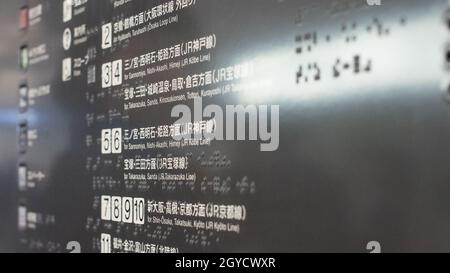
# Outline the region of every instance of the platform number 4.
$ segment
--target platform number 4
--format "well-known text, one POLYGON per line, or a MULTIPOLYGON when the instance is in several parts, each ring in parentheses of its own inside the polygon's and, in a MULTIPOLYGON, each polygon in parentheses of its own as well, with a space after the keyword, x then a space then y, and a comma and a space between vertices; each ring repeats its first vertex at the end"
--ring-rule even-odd
POLYGON ((112 45, 112 23, 109 23, 102 26, 102 49, 107 49, 111 47, 112 45))
POLYGON ((120 128, 117 128, 113 129, 106 129, 102 130, 101 135, 101 150, 102 154, 118 154, 122 153, 122 129, 120 128))
POLYGON ((118 86, 122 84, 122 60, 117 60, 112 63, 112 69, 113 73, 112 78, 112 85, 114 86, 118 86))

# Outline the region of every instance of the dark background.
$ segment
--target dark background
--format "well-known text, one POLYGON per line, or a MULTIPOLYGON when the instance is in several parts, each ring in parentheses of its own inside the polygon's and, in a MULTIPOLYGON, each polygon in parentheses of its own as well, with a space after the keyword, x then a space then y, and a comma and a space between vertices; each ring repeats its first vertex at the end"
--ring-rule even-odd
MULTIPOLYGON (((448 251, 450 247, 450 122, 447 104, 440 89, 441 74, 422 78, 412 77, 408 84, 385 81, 391 77, 403 77, 410 70, 398 71, 394 74, 373 76, 371 84, 342 86, 332 81, 328 89, 343 92, 341 97, 325 96, 305 101, 294 97, 280 98, 273 102, 281 105, 280 149, 271 155, 255 152, 256 145, 230 143, 218 146, 235 164, 229 173, 250 176, 258 182, 258 194, 252 199, 245 199, 249 206, 251 218, 245 225, 242 238, 228 241, 212 250, 229 251, 297 252, 302 251, 364 251, 367 241, 380 240, 385 251, 448 251)), ((64 244, 71 239, 90 245, 93 235, 83 230, 92 195, 88 188, 90 181, 81 173, 86 155, 82 149, 85 111, 82 91, 76 83, 69 85, 60 83, 60 62, 64 54, 60 43, 63 27, 60 23, 60 5, 28 36, 35 45, 47 41, 53 63, 47 64, 48 69, 33 68, 26 74, 17 70, 18 49, 24 41, 25 34, 18 29, 19 1, 1 0, 0 13, 0 252, 18 251, 17 214, 18 195, 16 191, 18 155, 16 130, 20 117, 17 109, 19 83, 27 77, 33 86, 52 81, 52 98, 34 109, 38 119, 32 125, 43 129, 42 147, 38 147, 28 154, 30 162, 50 173, 51 181, 39 194, 42 199, 34 204, 35 208, 48 209, 58 215, 56 232, 43 234, 64 244), (52 18, 58 18, 57 23, 51 22, 52 18)), ((172 32, 156 32, 157 38, 145 35, 134 40, 131 46, 112 56, 103 52, 96 61, 98 69, 105 59, 133 56, 134 52, 144 52, 148 45, 155 48, 169 44, 183 35, 188 38, 200 32, 217 32, 222 46, 215 54, 215 65, 219 66, 251 56, 261 58, 264 65, 272 56, 273 66, 268 66, 276 84, 299 94, 306 90, 295 84, 295 71, 302 58, 297 56, 287 61, 283 53, 292 54, 295 50, 294 36, 309 29, 326 31, 349 18, 364 21, 364 16, 357 14, 341 15, 343 19, 325 18, 321 6, 325 1, 232 1, 212 1, 204 6, 184 12, 187 24, 179 26, 172 32), (294 22, 298 7, 315 6, 318 19, 307 22, 305 28, 297 29, 294 22), (217 14, 225 15, 219 21, 217 14)), ((392 13, 387 8, 378 14, 388 21, 404 14, 421 35, 435 29, 420 25, 429 13, 432 28, 437 26, 445 11, 443 1, 398 1, 392 1, 392 13), (442 9, 442 13, 436 12, 426 12, 432 5, 442 9)), ((395 65, 407 61, 401 50, 410 47, 419 62, 409 69, 421 68, 442 67, 440 60, 430 66, 421 56, 429 49, 436 52, 444 47, 445 37, 439 36, 428 40, 406 35, 398 37, 397 42, 404 47, 393 53, 395 65), (421 43, 432 45, 422 51, 421 43)), ((154 123, 163 122, 171 109, 162 107, 132 116, 131 126, 148 125, 149 115, 154 123)), ((110 10, 100 9, 95 0, 90 0, 90 23, 112 20, 110 10)), ((231 99, 212 103, 256 103, 236 96, 231 99)), ((138 10, 149 3, 136 0, 130 10, 138 10)), ((197 168, 198 173, 210 174, 208 170, 197 168)), ((102 127, 98 126, 93 134, 98 135, 102 127)), ((102 170, 104 175, 110 174, 109 170, 102 170)), ((366 48, 368 54, 374 48, 366 48)), ((376 72, 384 72, 379 66, 376 72)))

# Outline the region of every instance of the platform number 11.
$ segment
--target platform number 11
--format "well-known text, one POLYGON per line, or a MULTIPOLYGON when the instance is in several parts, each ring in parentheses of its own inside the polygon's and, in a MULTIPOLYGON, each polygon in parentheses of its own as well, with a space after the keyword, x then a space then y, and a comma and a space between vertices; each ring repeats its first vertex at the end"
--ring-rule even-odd
POLYGON ((101 253, 111 253, 111 235, 109 234, 101 234, 101 253))

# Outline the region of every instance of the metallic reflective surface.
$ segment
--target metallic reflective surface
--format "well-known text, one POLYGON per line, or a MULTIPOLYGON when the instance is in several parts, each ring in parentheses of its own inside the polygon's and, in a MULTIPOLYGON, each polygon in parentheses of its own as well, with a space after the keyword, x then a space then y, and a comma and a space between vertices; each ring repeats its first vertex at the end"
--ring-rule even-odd
MULTIPOLYGON (((69 51, 74 57, 85 54, 89 46, 97 46, 98 53, 93 62, 99 71, 104 62, 119 58, 124 59, 183 40, 212 33, 218 36, 218 47, 212 52, 212 61, 177 71, 170 71, 143 79, 145 83, 238 63, 252 62, 252 76, 240 83, 251 87, 244 91, 202 100, 204 104, 280 105, 280 145, 277 151, 269 153, 260 152, 257 144, 249 142, 219 142, 203 149, 187 148, 182 151, 193 155, 220 153, 233 161, 230 169, 207 168, 195 162, 191 171, 201 176, 244 177, 257 184, 254 196, 237 193, 226 195, 183 192, 173 195, 151 191, 138 194, 150 198, 185 198, 189 201, 243 202, 250 213, 238 236, 224 236, 206 247, 189 245, 182 231, 168 241, 185 252, 365 252, 368 241, 379 241, 386 252, 450 252, 450 115, 446 93, 450 72, 446 67, 446 51, 449 34, 444 15, 448 7, 447 1, 391 0, 378 7, 369 6, 363 1, 227 0, 198 1, 197 7, 183 12, 183 24, 145 34, 106 52, 99 49, 99 32, 90 38, 86 46, 73 48, 69 51)), ((26 238, 35 237, 60 243, 56 251, 64 251, 66 242, 78 241, 85 252, 97 252, 93 242, 100 230, 87 230, 87 218, 98 213, 92 209, 95 197, 102 194, 92 190, 92 174, 86 171, 86 157, 99 150, 85 148, 86 134, 98 139, 101 129, 112 127, 134 128, 170 122, 171 105, 132 111, 123 111, 123 102, 114 99, 104 100, 92 104, 86 103, 86 94, 103 94, 100 85, 86 85, 85 75, 79 82, 61 83, 61 61, 67 54, 62 48, 61 35, 66 27, 60 22, 61 4, 42 1, 48 16, 42 24, 25 33, 17 29, 17 13, 22 4, 2 0, 0 12, 1 35, 0 54, 0 251, 43 251, 30 248, 26 238), (24 234, 17 231, 17 208, 21 204, 56 215, 56 225, 39 234, 24 234), (18 87, 25 78, 30 87, 51 83, 51 97, 39 101, 24 115, 18 115, 18 87), (48 62, 30 67, 26 73, 17 69, 18 48, 26 41, 31 47, 46 42, 50 58, 48 62), (17 166, 23 162, 33 169, 44 171, 48 176, 36 190, 23 196, 17 193, 17 166), (25 116, 31 129, 39 129, 38 143, 24 155, 19 155, 17 140, 18 124, 25 116), (117 111, 117 115, 86 129, 86 113, 117 111)), ((99 26, 114 17, 134 13, 150 5, 145 1, 136 0, 115 11, 107 1, 88 1, 89 10, 83 22, 99 26)), ((123 169, 110 167, 98 168, 98 176, 123 177, 123 169)), ((110 193, 122 196, 132 194, 123 189, 110 193)), ((148 238, 145 232, 134 236, 143 240, 148 238)))

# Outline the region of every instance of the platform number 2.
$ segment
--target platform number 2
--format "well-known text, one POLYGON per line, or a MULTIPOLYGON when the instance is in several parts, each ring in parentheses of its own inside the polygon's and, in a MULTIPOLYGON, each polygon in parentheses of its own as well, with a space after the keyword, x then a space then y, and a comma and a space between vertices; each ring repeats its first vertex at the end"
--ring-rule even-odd
POLYGON ((102 26, 102 49, 107 49, 111 47, 112 45, 112 23, 109 23, 102 26))

